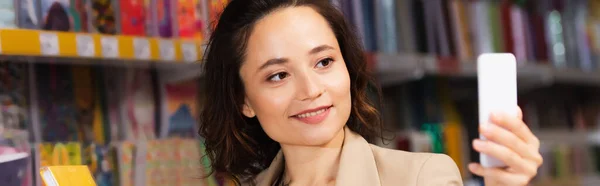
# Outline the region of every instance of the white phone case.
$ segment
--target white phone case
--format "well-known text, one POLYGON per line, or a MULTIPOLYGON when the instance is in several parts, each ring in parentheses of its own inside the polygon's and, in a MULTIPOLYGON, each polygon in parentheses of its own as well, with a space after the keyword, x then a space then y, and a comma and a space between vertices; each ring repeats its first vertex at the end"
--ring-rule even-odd
MULTIPOLYGON (((493 112, 501 112, 517 115, 517 84, 516 59, 513 54, 505 53, 487 53, 479 56, 477 61, 478 83, 479 113, 479 125, 484 125, 491 124, 490 120, 490 114, 493 112)), ((480 155, 480 162, 483 167, 502 167, 506 166, 502 161, 482 153, 480 155)), ((485 137, 480 135, 480 139, 486 140, 485 137)))

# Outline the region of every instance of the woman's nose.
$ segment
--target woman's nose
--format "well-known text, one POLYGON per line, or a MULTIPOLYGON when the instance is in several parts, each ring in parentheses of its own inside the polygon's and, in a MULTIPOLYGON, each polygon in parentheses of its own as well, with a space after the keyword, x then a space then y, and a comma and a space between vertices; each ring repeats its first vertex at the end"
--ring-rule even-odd
POLYGON ((307 72, 297 78, 298 82, 298 88, 297 90, 299 99, 302 100, 311 100, 315 99, 319 97, 324 93, 324 89, 323 84, 319 81, 321 81, 317 76, 317 75, 310 72, 307 72))

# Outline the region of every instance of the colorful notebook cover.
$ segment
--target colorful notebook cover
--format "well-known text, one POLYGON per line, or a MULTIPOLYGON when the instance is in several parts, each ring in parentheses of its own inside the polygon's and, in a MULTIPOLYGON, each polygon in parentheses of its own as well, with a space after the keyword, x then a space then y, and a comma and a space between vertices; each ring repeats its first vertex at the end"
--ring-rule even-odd
POLYGON ((122 142, 117 145, 117 160, 119 168, 119 176, 120 186, 133 186, 133 168, 134 164, 133 163, 134 151, 135 147, 133 143, 127 142, 122 142))
POLYGON ((14 0, 0 0, 0 28, 16 28, 17 26, 17 15, 16 8, 14 2, 14 0))
POLYGON ((376 26, 377 43, 380 52, 389 53, 398 53, 396 33, 397 28, 395 19, 396 5, 395 7, 396 0, 376 0, 374 7, 375 8, 376 26))
POLYGON ((68 143, 44 143, 40 144, 40 165, 43 166, 72 165, 83 165, 82 152, 82 147, 80 143, 76 142, 70 142, 68 143))
POLYGON ((146 151, 147 155, 146 163, 147 161, 146 174, 146 185, 150 186, 173 185, 179 185, 179 172, 177 171, 179 163, 176 156, 176 149, 179 148, 177 143, 175 139, 164 139, 162 140, 154 140, 148 141, 146 151))
POLYGON ((110 75, 104 76, 103 81, 104 79, 103 85, 107 88, 101 89, 105 92, 104 94, 106 97, 106 111, 107 115, 106 119, 110 126, 109 128, 110 138, 112 141, 116 141, 125 139, 124 130, 120 129, 124 127, 121 123, 122 119, 121 118, 120 105, 124 88, 124 83, 122 78, 124 78, 123 73, 123 69, 116 67, 103 67, 103 71, 106 72, 111 71, 110 75))
POLYGON ((29 93, 28 82, 28 68, 27 64, 11 63, 3 62, 5 63, 0 63, 0 78, 4 79, 0 83, 0 112, 2 113, 3 123, 5 128, 14 129, 22 129, 20 130, 31 128, 28 126, 29 120, 28 113, 29 103, 27 98, 29 93))
POLYGON ((545 30, 549 26, 546 22, 547 19, 546 14, 546 10, 543 10, 541 4, 547 1, 540 1, 536 2, 532 1, 526 1, 526 9, 530 11, 528 11, 529 24, 528 24, 533 40, 532 44, 535 55, 535 61, 541 61, 546 62, 549 58, 547 43, 546 39, 550 37, 545 30))
POLYGON ((75 27, 72 16, 69 10, 70 8, 70 0, 41 0, 41 8, 43 24, 42 25, 42 29, 46 30, 65 31, 73 31, 75 27))
POLYGON ((203 152, 201 148, 200 141, 197 139, 185 139, 181 141, 183 141, 183 145, 180 146, 180 148, 184 153, 182 157, 183 161, 184 173, 182 179, 183 183, 187 186, 191 186, 195 184, 195 183, 199 181, 205 185, 210 185, 212 181, 213 177, 209 177, 199 180, 195 179, 201 176, 205 176, 210 173, 208 169, 205 168, 202 160, 203 156, 203 152))
POLYGON ((416 39, 416 35, 417 29, 413 23, 413 15, 415 11, 412 7, 413 7, 414 2, 410 1, 395 1, 396 6, 395 17, 397 34, 396 41, 398 48, 399 52, 404 53, 417 53, 416 39))
POLYGON ((51 166, 49 167, 44 167, 40 169, 40 174, 44 182, 48 186, 96 186, 93 178, 87 166, 51 166))
POLYGON ((123 123, 127 129, 126 137, 130 140, 141 139, 153 139, 156 137, 155 130, 155 118, 156 110, 154 93, 153 91, 151 74, 149 70, 142 70, 132 69, 127 71, 125 81, 125 96, 123 102, 124 107, 121 107, 123 123))
POLYGON ((156 2, 156 0, 143 0, 146 9, 145 10, 145 26, 146 36, 148 36, 153 37, 158 36, 158 24, 156 12, 157 12, 156 7, 157 7, 156 2))
MULTIPOLYGON (((29 141, 30 140, 29 136, 29 132, 26 130, 19 130, 5 128, 1 133, 0 131, 0 136, 2 136, 2 143, 7 143, 10 147, 1 147, 4 149, 8 148, 11 152, 9 153, 32 153, 32 146, 29 141)), ((23 177, 21 186, 32 186, 34 177, 33 170, 34 165, 33 158, 31 154, 27 159, 28 159, 26 167, 23 172, 23 177)), ((0 153, 1 154, 7 153, 7 151, 0 152, 0 153)))
POLYGON ((173 35, 173 14, 174 0, 156 0, 156 8, 153 10, 156 10, 158 25, 158 31, 159 36, 164 37, 172 37, 173 35))
POLYGON ((128 35, 144 36, 146 33, 147 16, 146 13, 147 6, 146 1, 142 0, 121 0, 119 1, 120 29, 121 34, 128 35))
MULTIPOLYGON (((109 118, 106 93, 105 89, 113 88, 115 87, 106 87, 104 83, 105 78, 103 77, 112 75, 105 71, 104 72, 102 67, 93 67, 93 79, 94 89, 96 90, 94 99, 93 124, 93 130, 95 138, 94 137, 96 143, 104 145, 109 143, 114 140, 111 137, 111 126, 110 121, 106 118, 109 118)), ((115 142, 119 139, 114 139, 115 142)))
POLYGON ((504 36, 502 28, 501 11, 500 3, 496 2, 490 2, 489 4, 488 11, 489 17, 488 22, 489 22, 492 40, 493 51, 496 52, 505 52, 504 49, 504 36))
POLYGON ((35 0, 19 0, 18 2, 19 10, 18 8, 19 14, 18 13, 19 26, 20 28, 35 29, 39 29, 40 27, 41 19, 40 21, 41 15, 41 13, 39 1, 35 0))
POLYGON ((91 0, 90 9, 91 10, 88 15, 90 20, 90 26, 89 31, 94 33, 113 34, 117 34, 117 22, 116 24, 117 17, 116 13, 117 9, 116 3, 112 0, 91 0))
POLYGON ((95 116, 94 109, 96 104, 95 99, 95 89, 92 70, 90 66, 74 66, 71 67, 73 83, 74 98, 77 111, 76 110, 77 118, 78 130, 80 138, 77 140, 80 141, 102 143, 104 142, 102 136, 96 136, 94 133, 94 125, 95 116))
POLYGON ((109 146, 90 144, 85 150, 85 157, 87 158, 85 163, 87 164, 98 186, 111 186, 116 185, 116 178, 114 174, 115 170, 115 165, 113 161, 114 159, 113 155, 112 150, 109 146))
POLYGON ((68 9, 71 19, 73 23, 73 28, 72 30, 76 32, 88 32, 88 13, 86 9, 86 1, 88 0, 69 0, 70 2, 68 9))
MULTIPOLYGON (((444 127, 443 131, 445 151, 446 154, 451 157, 458 166, 462 176, 467 173, 464 169, 463 164, 465 157, 463 149, 463 143, 468 140, 463 139, 463 122, 461 117, 457 110, 456 105, 453 101, 450 95, 446 93, 442 93, 440 96, 444 122, 444 127)), ((447 86, 441 85, 440 90, 442 90, 441 92, 449 92, 449 88, 447 86)), ((444 84, 448 84, 445 81, 444 84)))
POLYGON ((493 40, 492 42, 493 37, 491 29, 491 23, 489 22, 490 16, 489 10, 490 2, 486 1, 479 1, 470 3, 470 13, 471 31, 474 35, 473 39, 474 43, 473 48, 476 56, 477 56, 483 53, 489 53, 494 51, 493 40))
POLYGON ((467 11, 467 4, 465 1, 457 0, 453 0, 449 2, 450 16, 453 30, 454 38, 453 42, 455 46, 454 47, 457 55, 459 59, 464 60, 471 59, 474 57, 472 53, 471 44, 471 39, 469 36, 469 25, 467 11))
POLYGON ((510 22, 512 30, 511 29, 512 35, 511 33, 513 44, 513 48, 514 54, 518 62, 524 62, 528 61, 528 53, 532 53, 528 47, 529 43, 528 39, 531 39, 527 36, 526 25, 527 24, 525 11, 517 5, 513 4, 510 8, 510 22))
POLYGON ((195 36, 196 30, 196 0, 178 0, 177 7, 177 25, 178 37, 183 38, 191 38, 195 36))
POLYGON ((38 64, 35 69, 37 85, 37 96, 39 115, 39 121, 41 128, 42 140, 47 142, 68 141, 76 141, 80 139, 78 130, 76 115, 77 108, 73 99, 74 95, 73 90, 73 82, 71 73, 71 69, 64 65, 38 64))
POLYGON ((150 140, 152 141, 148 141, 146 149, 146 164, 145 179, 146 177, 145 183, 149 186, 155 185, 155 184, 161 177, 161 175, 159 171, 159 167, 162 165, 156 160, 158 159, 158 155, 157 150, 159 146, 158 144, 159 140, 150 140))
POLYGON ((513 28, 512 29, 511 10, 513 2, 506 0, 499 3, 500 21, 500 26, 502 30, 502 34, 503 34, 501 39, 504 41, 504 45, 503 51, 509 53, 515 53, 515 49, 512 32, 513 28))
POLYGON ((30 159, 28 153, 23 152, 19 153, 6 154, 0 155, 0 185, 5 186, 22 186, 22 183, 26 177, 25 175, 27 171, 28 164, 30 159))
POLYGON ((350 11, 352 19, 352 22, 356 28, 356 30, 358 37, 362 39, 361 40, 363 46, 366 46, 367 39, 368 39, 365 34, 365 28, 364 19, 363 21, 364 14, 360 0, 350 0, 349 5, 350 3, 350 11))
POLYGON ((362 5, 358 7, 362 8, 363 15, 362 20, 363 18, 364 28, 364 32, 366 40, 365 47, 366 51, 376 51, 378 50, 377 45, 376 25, 375 24, 376 20, 375 19, 375 7, 374 0, 361 0, 362 5))
POLYGON ((168 125, 167 130, 167 134, 162 136, 195 137, 195 127, 197 122, 198 104, 198 81, 197 79, 187 80, 188 81, 170 83, 166 83, 161 87, 163 92, 163 113, 166 113, 165 121, 168 125))
POLYGON ((208 1, 204 0, 194 0, 196 6, 195 19, 195 38, 199 40, 201 42, 208 39, 209 33, 209 29, 208 24, 209 26, 208 15, 209 17, 208 8, 208 1))

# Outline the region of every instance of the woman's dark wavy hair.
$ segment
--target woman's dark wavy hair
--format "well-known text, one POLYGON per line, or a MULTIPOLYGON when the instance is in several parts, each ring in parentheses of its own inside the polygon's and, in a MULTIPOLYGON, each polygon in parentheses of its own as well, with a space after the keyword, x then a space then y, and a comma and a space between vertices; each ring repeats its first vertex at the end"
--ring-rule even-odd
POLYGON ((382 128, 380 115, 368 98, 367 93, 367 85, 372 81, 367 71, 364 51, 355 33, 339 11, 326 0, 233 0, 227 6, 222 13, 210 38, 205 56, 203 69, 204 73, 203 83, 206 87, 206 92, 202 95, 203 103, 200 113, 200 127, 198 133, 205 138, 206 152, 211 161, 211 168, 215 171, 233 177, 235 182, 254 176, 268 167, 280 149, 280 145, 268 137, 261 127, 256 117, 252 118, 245 117, 241 112, 245 97, 245 89, 250 87, 244 87, 239 73, 240 67, 244 61, 248 39, 256 22, 270 13, 284 8, 302 6, 311 7, 326 19, 337 39, 351 79, 351 87, 352 107, 350 117, 346 125, 351 129, 367 139, 381 136, 382 128))

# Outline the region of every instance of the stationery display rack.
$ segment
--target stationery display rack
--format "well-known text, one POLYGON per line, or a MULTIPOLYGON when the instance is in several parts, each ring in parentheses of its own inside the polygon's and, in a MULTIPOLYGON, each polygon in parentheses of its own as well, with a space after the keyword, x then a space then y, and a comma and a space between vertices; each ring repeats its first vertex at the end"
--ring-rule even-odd
MULTIPOLYGON (((5 172, 20 172, 19 177, 22 186, 42 186, 39 174, 40 167, 63 165, 87 165, 97 185, 103 186, 164 185, 226 185, 228 180, 211 175, 202 180, 198 178, 211 172, 204 154, 202 139, 196 135, 198 111, 201 104, 198 98, 204 88, 199 83, 203 54, 211 27, 226 4, 226 0, 0 0, 0 157, 27 154, 27 165, 6 167, 13 162, 0 162, 0 168, 5 172)), ((0 185, 13 185, 5 183, 1 180, 0 185)))
POLYGON ((169 63, 198 63, 201 61, 203 52, 201 44, 198 40, 190 39, 174 39, 154 37, 98 34, 35 30, 21 29, 0 29, 0 54, 4 57, 37 57, 66 58, 64 59, 74 58, 80 61, 89 61, 100 60, 152 62, 169 63))
MULTIPOLYGON (((88 165, 99 186, 160 185, 232 185, 231 181, 214 175, 205 179, 197 179, 210 171, 200 138, 195 134, 197 110, 203 105, 196 98, 209 88, 198 83, 202 75, 201 65, 210 23, 214 24, 227 0, 150 0, 139 6, 131 0, 69 0, 70 4, 60 0, 1 1, 0 13, 16 15, 12 25, 0 24, 0 154, 14 151, 29 154, 30 164, 23 169, 23 186, 41 186, 37 170, 44 165, 88 165), (62 31, 43 29, 46 15, 56 2, 68 9, 71 23, 87 17, 89 22, 62 31), (148 24, 129 24, 123 16, 145 17, 148 24), (87 2, 81 10, 77 2, 87 2), (108 26, 114 29, 98 31, 108 26), (165 10, 161 17, 157 10, 165 10)), ((382 89, 384 104, 379 106, 387 128, 397 131, 392 141, 378 145, 407 151, 443 153, 450 155, 458 165, 466 185, 482 185, 481 178, 470 174, 466 168, 467 162, 478 162, 478 154, 471 149, 470 141, 478 137, 477 126, 476 56, 482 53, 514 53, 518 61, 519 104, 524 112, 524 119, 543 144, 541 151, 545 161, 531 185, 600 185, 600 42, 600 4, 594 0, 368 0, 331 0, 355 29, 365 48, 371 72, 382 89)))

